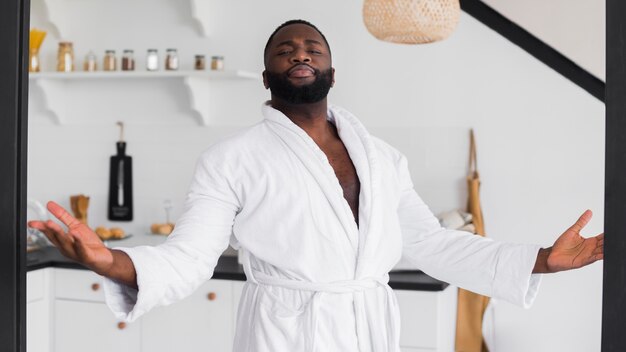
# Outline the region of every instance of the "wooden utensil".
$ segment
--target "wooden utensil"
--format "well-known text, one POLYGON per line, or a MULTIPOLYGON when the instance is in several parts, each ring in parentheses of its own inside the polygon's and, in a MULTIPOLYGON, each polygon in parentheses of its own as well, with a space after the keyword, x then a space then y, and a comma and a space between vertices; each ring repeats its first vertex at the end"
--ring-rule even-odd
POLYGON ((74 195, 70 197, 71 208, 75 218, 85 225, 88 225, 87 221, 87 217, 89 202, 89 197, 81 194, 79 195, 74 195))

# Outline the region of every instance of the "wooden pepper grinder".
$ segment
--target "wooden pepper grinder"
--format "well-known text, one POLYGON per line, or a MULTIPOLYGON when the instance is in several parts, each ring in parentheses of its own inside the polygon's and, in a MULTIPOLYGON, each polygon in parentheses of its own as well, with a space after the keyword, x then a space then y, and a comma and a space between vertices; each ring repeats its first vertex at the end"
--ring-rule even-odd
POLYGON ((71 208, 75 218, 85 225, 88 225, 88 217, 87 217, 89 202, 89 197, 82 194, 70 196, 70 200, 71 208))

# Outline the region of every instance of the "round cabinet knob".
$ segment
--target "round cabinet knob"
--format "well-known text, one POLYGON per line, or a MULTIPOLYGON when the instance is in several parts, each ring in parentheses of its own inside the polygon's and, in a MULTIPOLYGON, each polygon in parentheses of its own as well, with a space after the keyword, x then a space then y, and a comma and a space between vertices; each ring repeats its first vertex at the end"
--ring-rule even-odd
POLYGON ((125 329, 126 327, 126 323, 124 322, 119 322, 117 325, 118 329, 121 330, 125 329))
POLYGON ((91 285, 91 289, 94 291, 98 291, 100 287, 100 284, 96 283, 95 283, 91 285))
POLYGON ((208 300, 212 301, 216 299, 217 295, 215 294, 217 293, 211 292, 206 296, 208 296, 208 300))

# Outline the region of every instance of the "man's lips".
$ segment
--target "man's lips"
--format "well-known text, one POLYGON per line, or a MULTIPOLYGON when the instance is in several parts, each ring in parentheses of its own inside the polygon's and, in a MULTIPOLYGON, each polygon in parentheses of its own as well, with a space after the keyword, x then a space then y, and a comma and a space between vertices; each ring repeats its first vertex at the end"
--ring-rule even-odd
POLYGON ((289 77, 299 78, 310 77, 315 75, 315 70, 309 66, 305 64, 299 64, 290 69, 287 73, 289 77))

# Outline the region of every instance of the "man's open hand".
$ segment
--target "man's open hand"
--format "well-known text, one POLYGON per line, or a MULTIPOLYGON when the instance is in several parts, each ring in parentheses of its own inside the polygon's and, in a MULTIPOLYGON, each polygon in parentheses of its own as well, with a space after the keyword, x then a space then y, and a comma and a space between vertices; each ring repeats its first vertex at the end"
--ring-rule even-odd
POLYGON ((67 232, 58 224, 51 220, 45 222, 41 221, 29 221, 28 226, 42 231, 46 236, 59 250, 63 255, 80 263, 99 274, 105 274, 111 266, 113 261, 113 256, 111 252, 103 243, 95 232, 72 216, 63 208, 50 200, 47 204, 48 210, 68 228, 67 232))
POLYGON ((594 237, 586 238, 582 237, 580 233, 593 216, 591 210, 586 210, 575 223, 569 228, 559 237, 551 248, 541 249, 538 255, 537 261, 533 273, 551 273, 579 268, 603 259, 604 253, 604 232, 594 237))

